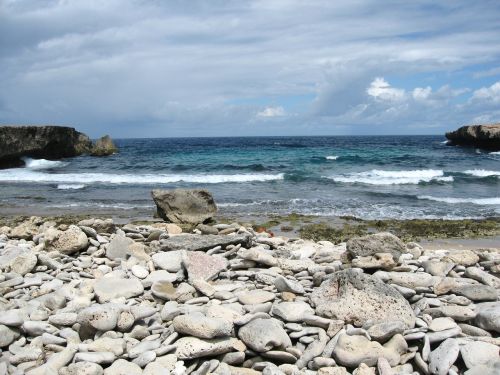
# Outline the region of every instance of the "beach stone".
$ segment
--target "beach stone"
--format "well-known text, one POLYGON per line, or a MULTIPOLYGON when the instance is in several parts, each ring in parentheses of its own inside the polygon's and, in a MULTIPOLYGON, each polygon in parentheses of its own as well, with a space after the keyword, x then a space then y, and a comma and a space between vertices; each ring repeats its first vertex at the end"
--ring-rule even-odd
POLYGON ((143 293, 144 289, 143 285, 137 278, 133 277, 127 279, 115 276, 104 276, 96 281, 94 285, 94 291, 100 304, 101 303, 105 303, 117 298, 123 297, 127 299, 133 297, 137 296, 143 293))
POLYGON ((3 325, 15 327, 17 326, 21 326, 25 320, 28 320, 28 314, 24 311, 20 309, 10 309, 12 310, 1 311, 0 316, 0 324, 3 325))
POLYGON ((475 254, 472 250, 467 250, 453 250, 448 253, 442 260, 451 262, 459 265, 466 266, 472 266, 479 262, 479 256, 475 254))
POLYGON ((304 288, 299 282, 292 280, 286 278, 280 275, 275 278, 274 283, 279 292, 290 292, 296 294, 304 294, 305 292, 304 288))
POLYGON ((16 330, 10 327, 5 326, 0 324, 0 349, 9 345, 20 336, 19 332, 16 330))
POLYGON ((452 319, 448 317, 439 317, 441 318, 436 318, 432 320, 428 327, 430 331, 437 332, 455 328, 458 326, 456 322, 452 319))
POLYGON ((132 265, 131 271, 133 275, 140 279, 144 279, 149 275, 149 271, 144 267, 140 265, 134 265, 133 267, 132 265))
POLYGON ((286 332, 282 327, 278 320, 270 318, 272 319, 256 319, 251 321, 239 329, 238 336, 242 341, 252 349, 258 352, 265 352, 271 350, 281 349, 283 350, 292 345, 291 341, 286 332))
POLYGON ((403 322, 407 328, 412 328, 415 323, 415 316, 411 307, 404 297, 394 288, 385 284, 376 277, 351 270, 337 271, 327 280, 314 290, 311 296, 311 300, 316 308, 316 314, 333 319, 344 320, 345 322, 361 326, 368 321, 389 321, 398 320, 403 322))
POLYGON ((157 281, 152 285, 151 290, 156 297, 171 301, 177 301, 181 303, 193 298, 196 292, 195 288, 190 285, 186 283, 182 283, 175 287, 171 282, 163 281, 157 281))
POLYGON ((207 317, 200 313, 193 313, 190 314, 178 316, 173 319, 173 327, 176 332, 196 337, 209 339, 217 337, 231 336, 233 329, 233 323, 227 320, 211 317, 207 317))
POLYGON ((426 273, 430 274, 434 276, 445 276, 454 268, 455 264, 451 262, 440 261, 434 260, 430 260, 432 261, 426 261, 422 262, 422 265, 426 273))
POLYGON ((482 365, 486 365, 490 362, 499 361, 499 347, 495 345, 489 343, 477 341, 473 341, 465 344, 460 347, 460 353, 463 360, 467 368, 472 368, 476 366, 482 365))
POLYGON ((220 272, 228 267, 228 260, 222 256, 214 255, 208 255, 203 252, 193 251, 189 252, 184 252, 182 262, 188 274, 189 282, 197 279, 201 279, 206 281, 211 280, 217 276, 220 272))
POLYGON ((302 322, 306 316, 314 316, 314 309, 309 306, 311 305, 301 301, 296 302, 284 302, 278 303, 273 305, 272 310, 272 315, 280 318, 288 322, 302 322))
POLYGON ((495 288, 500 288, 500 278, 497 277, 477 267, 468 267, 465 272, 463 276, 474 279, 482 283, 495 288))
POLYGON ((250 247, 251 238, 248 234, 236 235, 208 235, 186 234, 180 234, 161 241, 161 249, 169 251, 176 250, 199 251, 205 251, 220 246, 224 248, 229 245, 235 245, 240 244, 244 247, 250 247))
POLYGON ((77 226, 71 224, 66 231, 61 231, 51 227, 45 231, 45 248, 49 251, 55 251, 69 255, 86 249, 88 245, 88 240, 87 235, 77 226))
MULTIPOLYGON (((400 352, 392 346, 395 345, 391 341, 395 342, 398 340, 405 342, 401 335, 396 335, 387 343, 384 346, 377 342, 368 340, 366 337, 358 335, 350 336, 345 334, 341 334, 333 351, 333 357, 337 364, 351 368, 357 368, 362 362, 369 366, 376 366, 379 357, 383 357, 393 366, 397 365, 400 360, 400 352)), ((402 352, 406 351, 403 345, 401 348, 397 348, 402 352)))
POLYGON ((487 302, 476 304, 476 310, 475 323, 481 328, 499 333, 500 333, 500 301, 495 302, 487 302))
POLYGON ((455 362, 458 357, 460 349, 457 340, 450 338, 441 343, 437 348, 430 353, 429 358, 429 369, 431 374, 438 375, 446 375, 451 367, 455 362))
POLYGON ((378 253, 371 256, 358 257, 352 260, 353 267, 365 269, 391 269, 396 266, 396 262, 395 262, 392 253, 378 253))
POLYGON ((371 256, 380 253, 390 253, 396 261, 402 253, 406 252, 406 247, 400 239, 392 234, 387 232, 382 232, 380 233, 353 238, 347 241, 346 246, 347 252, 354 258, 358 256, 361 257, 371 256))
POLYGON ((84 326, 89 326, 99 331, 111 331, 116 327, 121 309, 120 309, 118 305, 113 304, 95 304, 82 310, 78 314, 77 321, 84 326))
POLYGON ((142 375, 143 371, 137 364, 127 361, 123 359, 118 359, 109 367, 104 370, 104 375, 142 375))
POLYGON ((402 287, 409 288, 413 289, 421 287, 428 287, 432 286, 437 283, 439 278, 437 278, 427 273, 421 272, 396 272, 376 271, 373 275, 387 283, 396 284, 402 287))
POLYGON ((68 365, 65 369, 60 370, 60 375, 104 375, 104 370, 99 364, 90 362, 78 362, 76 363, 72 363, 68 365))
POLYGON ((396 334, 402 334, 405 330, 406 327, 404 323, 400 321, 389 321, 375 324, 369 327, 367 331, 372 340, 374 340, 383 343, 390 339, 396 334))
POLYGON ((433 318, 440 317, 449 317, 456 321, 468 321, 475 318, 476 312, 470 308, 466 306, 447 305, 445 306, 441 306, 433 308, 424 309, 424 313, 431 315, 433 318))
POLYGON ((203 223, 212 218, 217 213, 217 207, 211 193, 206 190, 198 189, 177 189, 173 190, 154 190, 150 193, 157 207, 158 216, 168 222, 182 224, 196 224, 203 223))
POLYGON ((164 270, 157 270, 150 273, 149 274, 146 278, 141 281, 144 287, 147 288, 152 286, 155 282, 160 281, 167 282, 171 282, 171 283, 176 281, 178 277, 176 274, 170 273, 164 270))
POLYGON ((19 247, 9 247, 0 252, 0 268, 10 268, 11 271, 19 274, 23 276, 32 271, 36 265, 38 260, 37 257, 31 250, 19 247))
POLYGON ((243 351, 245 347, 240 340, 231 337, 210 339, 202 339, 194 337, 183 337, 175 342, 176 348, 175 354, 178 359, 183 360, 205 357, 214 356, 230 352, 234 350, 243 351))
POLYGON ((452 288, 451 292, 465 297, 472 301, 476 302, 491 301, 496 301, 498 297, 497 291, 494 287, 486 285, 478 284, 472 284, 468 285, 467 284, 463 285, 458 285, 452 288))
POLYGON ((59 313, 49 316, 48 321, 50 323, 55 325, 70 326, 77 322, 78 315, 77 313, 59 313))
POLYGON ((255 289, 255 290, 248 291, 238 294, 238 299, 241 304, 246 305, 252 305, 265 303, 271 301, 275 300, 275 294, 264 290, 255 289))
POLYGON ((111 240, 107 246, 106 251, 106 257, 112 260, 122 259, 126 260, 130 256, 130 252, 129 247, 135 243, 131 238, 120 235, 115 235, 111 240))
POLYGON ((176 251, 162 252, 157 253, 152 256, 152 259, 156 267, 160 268, 169 272, 176 273, 182 269, 182 264, 183 252, 181 249, 176 251))
POLYGON ((464 372, 464 375, 498 375, 500 372, 500 359, 499 361, 491 362, 485 365, 479 365, 472 368, 464 372))

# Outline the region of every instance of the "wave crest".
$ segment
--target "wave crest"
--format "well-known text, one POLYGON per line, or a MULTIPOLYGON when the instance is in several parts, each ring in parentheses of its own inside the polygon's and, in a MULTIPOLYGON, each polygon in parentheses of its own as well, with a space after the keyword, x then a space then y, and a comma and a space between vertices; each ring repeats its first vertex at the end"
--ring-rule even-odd
POLYGON ((328 160, 336 160, 340 157, 335 155, 332 155, 324 157, 328 160))
POLYGON ((47 169, 60 168, 66 166, 68 163, 60 161, 56 161, 43 159, 34 159, 26 157, 21 158, 25 162, 25 167, 34 170, 40 170, 47 169))
POLYGON ((478 177, 493 177, 495 176, 500 177, 500 171, 493 171, 481 169, 476 169, 472 170, 467 170, 462 173, 478 177))
POLYGON ((428 200, 453 204, 469 203, 479 205, 500 205, 500 197, 492 198, 464 198, 442 197, 438 197, 423 195, 425 196, 419 196, 416 198, 423 200, 428 200))
POLYGON ((424 182, 438 181, 447 182, 453 181, 453 177, 449 176, 444 176, 444 172, 441 170, 430 170, 416 170, 396 171, 374 170, 363 172, 328 177, 336 182, 351 183, 360 183, 372 185, 385 185, 408 184, 418 184, 424 182))

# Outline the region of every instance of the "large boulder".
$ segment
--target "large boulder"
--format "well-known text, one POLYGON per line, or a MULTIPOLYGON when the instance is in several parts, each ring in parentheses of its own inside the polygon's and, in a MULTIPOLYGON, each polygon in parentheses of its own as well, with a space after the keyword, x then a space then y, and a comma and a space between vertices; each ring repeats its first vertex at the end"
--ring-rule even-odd
POLYGON ((463 126, 454 131, 446 133, 446 137, 449 141, 449 145, 458 145, 482 148, 496 151, 500 150, 500 123, 495 124, 463 126))
POLYGON ((105 135, 97 140, 96 141, 92 147, 90 154, 92 156, 106 156, 111 155, 118 152, 118 149, 112 140, 109 135, 105 135))
POLYGON ((371 256, 380 253, 390 253, 396 261, 401 254, 405 252, 406 248, 403 242, 399 238, 392 234, 387 232, 382 232, 380 233, 353 238, 347 241, 346 246, 347 252, 354 258, 358 256, 363 257, 371 256))
POLYGON ((160 217, 166 221, 174 223, 187 224, 197 224, 206 222, 216 214, 217 208, 211 193, 205 190, 199 189, 177 189, 173 190, 152 190, 152 196, 157 208, 157 212, 160 217))
POLYGON ((69 255, 84 250, 88 247, 88 239, 85 233, 78 227, 72 224, 66 231, 61 231, 53 227, 48 228, 45 233, 45 248, 49 251, 57 251, 63 254, 69 255))
POLYGON ((21 158, 26 157, 54 159, 77 156, 90 151, 92 144, 88 136, 70 127, 50 126, 0 126, 0 168, 17 167, 25 165, 21 158))
POLYGON ((328 318, 343 320, 347 323, 351 323, 357 326, 362 326, 366 323, 371 323, 397 320, 403 322, 407 328, 412 328, 415 323, 415 316, 411 307, 405 298, 394 288, 385 284, 379 278, 351 269, 335 272, 332 277, 322 283, 311 295, 311 299, 315 307, 317 314, 328 318))

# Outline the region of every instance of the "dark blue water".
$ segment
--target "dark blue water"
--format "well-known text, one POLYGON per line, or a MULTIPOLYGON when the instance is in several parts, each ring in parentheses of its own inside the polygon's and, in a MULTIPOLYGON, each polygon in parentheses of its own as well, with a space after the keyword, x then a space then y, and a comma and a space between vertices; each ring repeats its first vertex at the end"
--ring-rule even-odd
POLYGON ((81 157, 59 161, 27 160, 28 167, 0 171, 0 210, 11 211, 37 212, 41 208, 65 212, 107 212, 112 210, 133 214, 150 215, 154 209, 149 190, 156 188, 207 188, 213 193, 222 213, 240 216, 275 213, 284 214, 293 212, 325 216, 351 215, 363 218, 453 218, 498 216, 500 212, 500 154, 480 150, 446 146, 442 136, 372 136, 368 137, 274 137, 228 138, 140 139, 116 140, 121 153, 105 158, 81 157))

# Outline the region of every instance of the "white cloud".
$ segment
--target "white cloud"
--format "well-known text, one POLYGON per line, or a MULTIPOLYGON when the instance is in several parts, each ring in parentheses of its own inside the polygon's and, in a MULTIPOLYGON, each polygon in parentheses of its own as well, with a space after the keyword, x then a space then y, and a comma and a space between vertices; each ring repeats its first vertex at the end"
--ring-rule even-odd
POLYGON ((377 77, 371 82, 370 86, 366 90, 367 94, 371 96, 376 100, 386 101, 390 101, 394 102, 403 100, 405 97, 405 90, 392 87, 389 84, 383 77, 377 77))
POLYGON ((428 99, 432 92, 432 88, 429 86, 428 86, 424 88, 419 87, 415 88, 412 92, 412 98, 418 101, 424 101, 428 99))
POLYGON ((487 102, 495 104, 500 104, 500 81, 495 83, 489 87, 484 87, 477 90, 473 92, 472 96, 472 100, 475 100, 487 102))
POLYGON ((275 106, 277 107, 267 107, 261 111, 260 110, 257 114, 258 117, 281 117, 286 115, 284 108, 280 106, 275 106))

